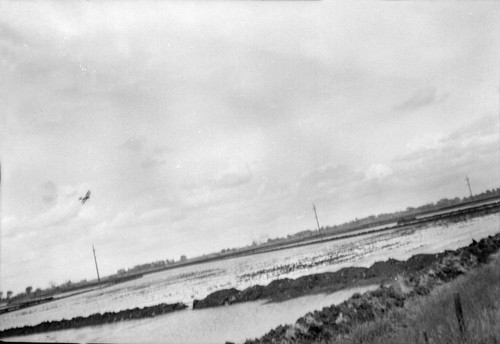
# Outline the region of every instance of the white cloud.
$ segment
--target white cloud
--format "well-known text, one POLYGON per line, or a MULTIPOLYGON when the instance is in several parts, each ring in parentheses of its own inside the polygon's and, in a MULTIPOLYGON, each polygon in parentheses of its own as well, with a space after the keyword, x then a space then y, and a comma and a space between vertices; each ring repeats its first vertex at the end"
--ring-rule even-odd
POLYGON ((252 179, 253 175, 248 165, 245 170, 241 171, 228 171, 222 174, 222 175, 215 179, 214 183, 214 187, 219 188, 232 188, 242 186, 249 183, 252 179))
POLYGON ((49 204, 53 204, 57 199, 58 195, 57 192, 57 188, 55 184, 51 181, 42 184, 43 195, 42 196, 43 201, 49 204))
POLYGON ((365 176, 367 180, 379 179, 383 179, 389 176, 393 173, 393 170, 388 166, 384 164, 373 164, 369 166, 369 167, 366 171, 365 176))

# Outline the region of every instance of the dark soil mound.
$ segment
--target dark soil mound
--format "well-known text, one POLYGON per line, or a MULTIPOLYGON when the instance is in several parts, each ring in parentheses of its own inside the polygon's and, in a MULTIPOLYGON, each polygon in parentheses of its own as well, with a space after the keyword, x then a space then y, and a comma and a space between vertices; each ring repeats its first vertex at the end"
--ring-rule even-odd
POLYGON ((335 291, 346 287, 350 287, 359 282, 381 283, 405 271, 418 271, 429 266, 439 258, 439 255, 421 254, 412 257, 405 262, 392 259, 382 262, 376 262, 370 268, 358 267, 347 267, 335 272, 330 272, 303 276, 296 279, 280 279, 273 281, 266 286, 256 285, 240 291, 233 288, 217 291, 208 295, 204 300, 194 300, 193 305, 193 309, 199 309, 257 300, 264 299, 275 301, 279 301, 317 292, 326 292, 335 291))
POLYGON ((127 320, 139 319, 149 317, 154 317, 158 315, 164 314, 187 308, 187 305, 180 303, 175 304, 161 304, 149 307, 129 309, 116 312, 106 312, 102 314, 98 313, 93 314, 87 317, 76 317, 69 320, 64 319, 59 321, 44 322, 34 326, 27 326, 16 328, 7 329, 0 332, 0 338, 14 336, 27 335, 44 332, 99 325, 127 320))
POLYGON ((225 289, 217 291, 209 295, 210 296, 202 300, 193 300, 193 309, 200 308, 204 308, 220 306, 232 303, 235 295, 239 293, 238 289, 233 288, 229 289, 225 289))

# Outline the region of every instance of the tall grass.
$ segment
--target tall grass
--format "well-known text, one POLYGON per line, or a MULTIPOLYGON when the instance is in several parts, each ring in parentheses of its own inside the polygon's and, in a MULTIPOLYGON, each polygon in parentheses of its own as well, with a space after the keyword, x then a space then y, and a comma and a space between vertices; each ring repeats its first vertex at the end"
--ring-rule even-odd
POLYGON ((370 323, 360 324, 353 328, 349 336, 338 339, 332 343, 351 344, 373 344, 410 343, 434 344, 459 343, 467 344, 472 343, 490 343, 500 344, 500 255, 495 255, 491 263, 469 273, 445 285, 435 288, 431 294, 427 296, 415 298, 408 301, 404 308, 395 310, 383 318, 370 323), (455 311, 454 296, 455 292, 459 294, 461 299, 466 329, 465 334, 461 335, 455 311))

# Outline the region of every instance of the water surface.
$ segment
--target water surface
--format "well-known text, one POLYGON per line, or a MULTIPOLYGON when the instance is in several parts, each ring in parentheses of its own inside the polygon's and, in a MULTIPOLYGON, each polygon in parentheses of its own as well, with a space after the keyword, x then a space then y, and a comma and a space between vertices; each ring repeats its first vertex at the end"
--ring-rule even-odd
MULTIPOLYGON (((139 279, 63 299, 0 315, 0 329, 29 325, 35 325, 44 321, 67 319, 78 316, 87 316, 98 312, 117 311, 129 308, 149 306, 161 303, 183 302, 191 307, 194 298, 201 299, 213 291, 232 287, 242 289, 255 284, 265 285, 278 278, 295 278, 305 275, 328 271, 335 271, 347 266, 369 266, 376 261, 392 258, 404 260, 417 253, 435 253, 468 245, 473 239, 477 240, 500 231, 500 214, 493 214, 468 221, 445 225, 399 230, 389 230, 384 232, 271 252, 196 265, 147 275, 139 279)), ((190 310, 173 313, 167 316, 172 325, 179 326, 183 323, 202 324, 210 328, 204 320, 195 320, 197 316, 212 320, 214 328, 229 334, 234 332, 249 334, 243 330, 231 330, 231 326, 236 326, 234 318, 229 319, 227 329, 218 328, 226 321, 223 315, 216 315, 222 310, 214 309, 205 311, 210 315, 205 318, 190 310)), ((159 329, 144 330, 142 323, 133 321, 115 325, 117 332, 114 336, 109 333, 113 327, 100 337, 90 336, 96 329, 81 329, 75 332, 91 341, 101 339, 119 340, 120 333, 126 333, 128 337, 120 337, 124 340, 132 336, 134 331, 149 331, 148 335, 164 337, 173 333, 171 329, 158 325, 159 329)), ((259 317, 266 319, 266 312, 272 313, 273 307, 259 303, 233 305, 239 314, 232 316, 248 320, 243 313, 253 314, 262 310, 259 317)), ((307 311, 305 307, 301 312, 288 312, 284 307, 280 312, 280 323, 293 321, 307 311)), ((317 304, 311 301, 314 306, 320 308, 334 301, 326 299, 317 304)), ((261 326, 256 323, 246 327, 255 330, 253 336, 257 336, 261 326)), ((213 331, 201 332, 200 339, 207 338, 213 331)), ((196 342, 194 333, 191 337, 185 338, 187 342, 196 342)), ((75 337, 72 341, 82 341, 75 337)), ((290 304, 290 308, 294 304, 292 299, 290 304)))

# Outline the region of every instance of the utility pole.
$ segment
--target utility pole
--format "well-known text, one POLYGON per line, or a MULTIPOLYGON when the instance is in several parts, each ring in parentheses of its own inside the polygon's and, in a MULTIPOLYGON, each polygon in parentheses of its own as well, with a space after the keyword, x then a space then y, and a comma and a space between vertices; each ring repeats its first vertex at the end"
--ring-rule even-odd
POLYGON ((319 223, 317 214, 315 205, 313 203, 313 209, 314 211, 317 224, 318 232, 320 231, 320 225, 319 223))
POLYGON ((99 286, 99 288, 101 287, 100 280, 99 272, 96 258, 94 245, 92 245, 93 252, 94 256, 95 263, 97 274, 99 286))
POLYGON ((472 199, 473 195, 471 189, 471 188, 468 176, 466 176, 466 179, 470 193, 470 196, 472 199))

